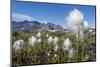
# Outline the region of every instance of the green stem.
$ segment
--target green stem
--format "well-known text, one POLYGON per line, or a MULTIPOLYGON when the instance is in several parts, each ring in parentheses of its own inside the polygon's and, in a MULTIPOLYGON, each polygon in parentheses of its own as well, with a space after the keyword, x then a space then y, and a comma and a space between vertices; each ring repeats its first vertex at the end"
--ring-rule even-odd
POLYGON ((76 52, 76 62, 78 62, 78 43, 77 45, 76 49, 77 47, 76 52))
POLYGON ((70 54, 68 49, 68 62, 70 62, 70 54))
POLYGON ((82 62, 84 59, 84 44, 82 47, 82 62))

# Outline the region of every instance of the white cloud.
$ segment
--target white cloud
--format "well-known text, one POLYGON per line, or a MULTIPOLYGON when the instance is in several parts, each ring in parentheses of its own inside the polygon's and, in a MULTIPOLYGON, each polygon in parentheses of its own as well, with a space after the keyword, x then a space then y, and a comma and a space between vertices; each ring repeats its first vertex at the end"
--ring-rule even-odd
POLYGON ((25 15, 24 14, 12 13, 12 20, 15 21, 22 21, 26 20, 30 21, 34 20, 31 16, 25 15))

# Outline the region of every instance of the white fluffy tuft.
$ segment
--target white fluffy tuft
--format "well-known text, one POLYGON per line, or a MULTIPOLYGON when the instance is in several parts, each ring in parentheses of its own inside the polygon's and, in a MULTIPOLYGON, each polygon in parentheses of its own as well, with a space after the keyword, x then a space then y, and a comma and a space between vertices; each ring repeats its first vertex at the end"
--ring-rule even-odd
POLYGON ((68 23, 72 25, 78 25, 82 24, 83 20, 83 13, 76 9, 74 9, 74 10, 70 12, 68 17, 67 18, 68 23))
POLYGON ((33 36, 31 36, 31 38, 29 38, 28 42, 29 40, 29 45, 35 46, 34 45, 36 42, 37 44, 37 38, 33 36))
POLYGON ((41 37, 41 33, 39 31, 36 36, 39 37, 41 37))
POLYGON ((64 45, 63 43, 64 48, 63 46, 64 50, 69 50, 69 49, 72 45, 72 41, 71 43, 70 39, 66 38, 68 39, 64 40, 64 45))
POLYGON ((20 39, 16 41, 15 41, 13 45, 13 48, 18 49, 22 48, 24 44, 24 40, 20 39))

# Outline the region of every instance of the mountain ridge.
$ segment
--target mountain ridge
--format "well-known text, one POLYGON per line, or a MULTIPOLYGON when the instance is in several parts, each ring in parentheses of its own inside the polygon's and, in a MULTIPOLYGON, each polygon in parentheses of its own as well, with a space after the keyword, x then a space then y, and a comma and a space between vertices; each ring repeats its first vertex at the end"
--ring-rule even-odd
POLYGON ((53 22, 42 23, 39 21, 35 20, 31 21, 25 20, 23 21, 18 22, 16 21, 12 21, 12 27, 14 31, 21 32, 27 31, 30 32, 35 31, 39 31, 42 30, 40 31, 45 30, 63 30, 64 28, 60 25, 52 23, 53 22))

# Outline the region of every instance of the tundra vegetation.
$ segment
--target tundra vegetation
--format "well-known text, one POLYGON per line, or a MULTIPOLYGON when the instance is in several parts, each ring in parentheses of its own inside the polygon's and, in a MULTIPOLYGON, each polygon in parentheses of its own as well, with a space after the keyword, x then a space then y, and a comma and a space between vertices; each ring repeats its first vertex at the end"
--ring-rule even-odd
POLYGON ((79 38, 78 41, 79 41, 78 43, 75 35, 71 35, 70 33, 62 32, 59 31, 55 32, 42 31, 41 34, 41 40, 38 44, 38 40, 37 39, 37 44, 35 40, 33 44, 35 45, 30 45, 28 39, 29 37, 34 36, 38 39, 36 36, 38 32, 30 32, 32 33, 26 32, 13 32, 12 34, 12 46, 14 46, 13 42, 14 43, 17 40, 23 39, 24 43, 23 48, 21 45, 20 48, 16 46, 15 48, 12 48, 12 63, 15 65, 22 65, 39 64, 43 64, 60 63, 76 62, 87 61, 95 61, 96 59, 96 49, 95 38, 95 34, 90 33, 89 36, 87 36, 84 40, 79 38), (55 36, 59 38, 58 39, 57 43, 54 42, 54 40, 50 42, 48 41, 50 35, 53 39, 55 36), (78 49, 78 53, 77 53, 76 52, 77 48, 78 49), (49 35, 47 38, 46 35, 47 34, 49 35), (77 54, 78 54, 79 55, 75 55, 77 54), (75 57, 77 56, 77 58, 75 57), (77 46, 78 44, 78 47, 77 46))
POLYGON ((73 9, 75 10, 71 11, 66 19, 68 24, 68 28, 67 30, 57 31, 52 32, 47 30, 40 31, 26 32, 17 32, 13 30, 12 31, 12 42, 11 46, 13 46, 12 49, 12 62, 13 66, 20 65, 26 65, 47 64, 53 64, 74 62, 78 62, 91 61, 95 61, 96 59, 96 31, 95 29, 91 30, 89 28, 88 22, 84 20, 83 14, 78 10, 77 9, 73 9))

